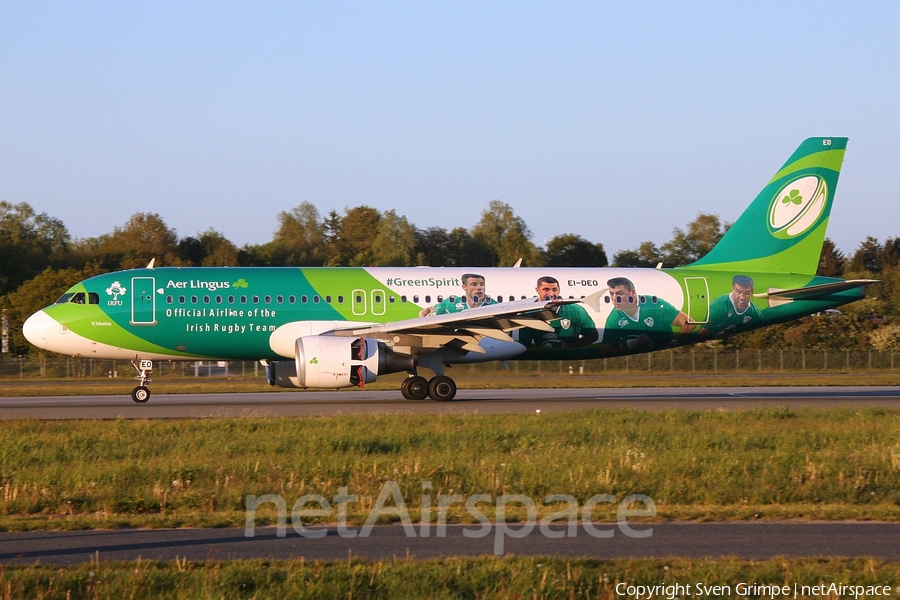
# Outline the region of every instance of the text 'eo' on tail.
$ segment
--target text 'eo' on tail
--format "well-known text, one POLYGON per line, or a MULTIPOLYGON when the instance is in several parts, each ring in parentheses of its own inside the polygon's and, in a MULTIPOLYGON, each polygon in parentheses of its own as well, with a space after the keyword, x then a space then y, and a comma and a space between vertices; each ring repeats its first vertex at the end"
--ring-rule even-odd
POLYGON ((781 272, 812 275, 816 272, 848 138, 834 137, 818 137, 805 140, 759 194, 753 202, 709 253, 689 267, 724 269, 745 272, 781 272))

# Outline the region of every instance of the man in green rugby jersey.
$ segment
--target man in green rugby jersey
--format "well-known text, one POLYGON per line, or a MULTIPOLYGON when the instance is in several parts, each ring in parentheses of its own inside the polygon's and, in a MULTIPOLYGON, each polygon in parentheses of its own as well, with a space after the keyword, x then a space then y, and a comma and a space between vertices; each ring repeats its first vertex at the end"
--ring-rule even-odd
MULTIPOLYGON (((597 341, 599 337, 594 321, 583 307, 578 304, 564 304, 555 309, 560 318, 549 322, 555 332, 544 332, 526 328, 521 330, 519 334, 519 342, 528 347, 535 346, 541 348, 575 348, 588 345, 597 341)), ((542 276, 537 281, 536 291, 539 300, 544 301, 557 300, 560 296, 560 288, 558 280, 549 276, 542 276)))
POLYGON ((691 332, 695 326, 689 322, 688 315, 673 306, 661 298, 654 296, 641 296, 637 294, 633 282, 623 276, 610 279, 607 283, 614 307, 607 319, 604 331, 603 344, 622 350, 648 350, 675 344, 678 338, 691 332))
POLYGON ((762 324, 763 318, 762 311, 751 302, 754 288, 754 283, 751 277, 744 275, 735 275, 732 282, 732 292, 716 299, 710 305, 709 321, 702 326, 698 337, 703 338, 726 335, 746 326, 762 324))
POLYGON ((436 305, 420 312, 420 316, 426 316, 430 314, 446 314, 459 312, 471 308, 496 304, 497 302, 486 294, 486 284, 484 276, 472 273, 466 273, 461 278, 464 295, 459 296, 451 295, 436 305))

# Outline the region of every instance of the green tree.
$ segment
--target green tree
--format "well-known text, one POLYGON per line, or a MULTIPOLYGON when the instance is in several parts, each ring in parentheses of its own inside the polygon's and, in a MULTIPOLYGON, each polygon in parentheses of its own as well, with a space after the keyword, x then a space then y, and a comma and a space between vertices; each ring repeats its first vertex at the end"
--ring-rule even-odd
POLYGON ((538 249, 531 241, 532 234, 522 218, 517 216, 510 205, 499 200, 491 200, 486 211, 483 211, 481 220, 472 229, 471 234, 474 239, 491 253, 491 266, 512 266, 521 258, 526 266, 540 266, 543 262, 538 249))
POLYGON ((415 264, 417 243, 416 230, 408 221, 406 217, 400 216, 393 210, 388 210, 382 214, 377 227, 377 232, 371 248, 372 254, 372 266, 411 266, 415 264))
POLYGON ((99 254, 104 268, 113 269, 127 269, 144 267, 155 257, 157 266, 165 265, 170 266, 184 264, 179 252, 177 233, 169 228, 157 213, 137 213, 131 216, 122 228, 116 227, 112 234, 102 240, 99 249, 99 254))
POLYGON ((496 266, 496 258, 494 253, 486 244, 483 239, 473 237, 468 230, 462 227, 456 227, 448 233, 449 242, 448 253, 444 264, 448 266, 496 266))
POLYGON ((369 266, 374 264, 373 246, 381 217, 379 211, 366 205, 362 205, 357 207, 346 209, 340 220, 339 233, 336 240, 332 242, 336 251, 334 255, 329 259, 329 264, 333 266, 369 266))
POLYGON ((842 252, 838 250, 834 244, 829 238, 825 238, 817 270, 817 275, 828 277, 843 277, 846 260, 842 252))
POLYGON ((608 267, 608 259, 602 244, 594 244, 577 234, 562 234, 553 238, 548 242, 545 252, 547 266, 562 267, 568 266, 575 267, 608 267))
POLYGON ((425 230, 416 229, 415 233, 416 237, 416 264, 426 266, 456 266, 449 263, 452 252, 451 242, 449 233, 444 229, 440 227, 431 227, 425 230))
POLYGON ((203 257, 200 264, 203 266, 237 266, 240 264, 239 259, 239 252, 236 246, 222 234, 211 228, 200 234, 199 241, 202 249, 203 257))
POLYGON ((70 235, 62 222, 44 213, 37 214, 31 206, 26 203, 14 204, 0 200, 0 295, 11 292, 25 281, 40 273, 48 266, 61 266, 67 261, 70 235))
POLYGON ((685 265, 700 259, 712 249, 722 237, 730 226, 730 224, 723 225, 717 215, 704 213, 700 213, 693 221, 688 224, 686 231, 676 227, 673 232, 673 238, 660 248, 664 257, 663 263, 667 266, 672 267, 685 265))
POLYGON ((619 267, 655 268, 659 263, 664 262, 661 250, 652 242, 647 241, 640 244, 637 249, 620 251, 614 255, 614 266, 619 267))
POLYGON ((875 237, 868 236, 860 245, 851 258, 847 268, 848 271, 858 274, 867 273, 875 274, 879 273, 882 269, 880 262, 881 255, 884 249, 875 237))
POLYGON ((303 202, 288 212, 284 211, 278 214, 279 227, 275 234, 271 250, 273 264, 297 266, 322 266, 325 262, 325 232, 317 208, 309 202, 303 202))

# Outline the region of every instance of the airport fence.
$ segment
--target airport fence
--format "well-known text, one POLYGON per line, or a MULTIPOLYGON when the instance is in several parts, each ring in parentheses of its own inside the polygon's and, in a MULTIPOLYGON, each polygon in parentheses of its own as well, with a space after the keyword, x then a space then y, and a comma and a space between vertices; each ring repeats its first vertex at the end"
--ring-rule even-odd
MULTIPOLYGON (((900 366, 900 354, 892 350, 882 352, 871 350, 743 350, 708 348, 677 348, 659 352, 594 360, 559 360, 509 361, 509 371, 498 372, 498 362, 453 367, 453 376, 496 374, 522 375, 535 373, 586 374, 653 372, 704 373, 708 374, 765 372, 769 373, 810 372, 831 373, 897 370, 900 366)), ((133 379, 137 373, 128 361, 68 357, 14 356, 0 353, 0 379, 133 379)), ((172 362, 154 362, 153 378, 178 379, 203 378, 265 380, 264 367, 257 361, 206 361, 172 362)))

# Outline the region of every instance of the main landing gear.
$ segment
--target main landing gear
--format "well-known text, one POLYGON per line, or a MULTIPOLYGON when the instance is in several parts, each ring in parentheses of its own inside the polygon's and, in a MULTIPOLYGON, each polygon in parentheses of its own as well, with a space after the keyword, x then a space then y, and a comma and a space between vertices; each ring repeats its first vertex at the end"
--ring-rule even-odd
POLYGON ((132 390, 131 395, 134 402, 139 403, 145 403, 149 400, 151 393, 147 384, 151 382, 150 375, 152 371, 152 360, 131 361, 132 366, 137 370, 139 374, 135 379, 139 381, 139 385, 132 390))
POLYGON ((401 393, 404 398, 412 400, 422 400, 429 396, 433 399, 439 401, 449 401, 454 399, 457 390, 457 387, 454 381, 449 377, 441 375, 433 377, 431 380, 427 380, 423 377, 414 375, 404 380, 401 386, 401 393))

